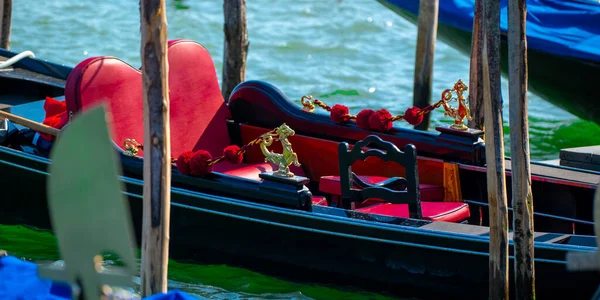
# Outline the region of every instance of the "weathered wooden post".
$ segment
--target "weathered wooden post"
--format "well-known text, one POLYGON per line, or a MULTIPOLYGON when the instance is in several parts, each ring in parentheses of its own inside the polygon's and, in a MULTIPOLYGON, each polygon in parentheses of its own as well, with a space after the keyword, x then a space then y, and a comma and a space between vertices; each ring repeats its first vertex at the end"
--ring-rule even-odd
POLYGON ((10 47, 10 37, 12 17, 12 0, 0 0, 0 48, 9 49, 10 47))
MULTIPOLYGON (((416 51, 414 80, 413 93, 413 105, 421 109, 431 104, 432 79, 434 55, 438 23, 439 0, 421 0, 420 3, 418 19, 418 33, 416 51)), ((424 114, 422 122, 413 128, 420 130, 428 130, 430 119, 429 114, 424 114)))
POLYGON ((505 165, 501 89, 500 82, 501 78, 500 59, 500 5, 498 0, 484 0, 484 24, 482 62, 484 112, 486 153, 487 175, 487 189, 489 205, 490 237, 489 280, 489 299, 508 299, 509 284, 508 275, 508 217, 505 172, 505 165))
POLYGON ((165 0, 141 0, 140 4, 141 28, 141 48, 144 109, 144 184, 141 281, 141 291, 143 296, 167 291, 168 249, 169 242, 171 169, 168 73, 167 48, 167 25, 165 0))
POLYGON ((483 107, 482 86, 482 74, 483 26, 483 0, 475 0, 474 9, 474 18, 472 34, 472 40, 470 62, 469 95, 469 106, 472 118, 467 125, 471 128, 482 130, 484 129, 483 107))
POLYGON ((535 299, 534 245, 533 232, 534 234, 533 203, 531 185, 530 154, 528 127, 528 108, 527 93, 528 75, 526 29, 526 17, 527 13, 525 0, 509 0, 508 5, 508 53, 509 75, 509 108, 511 151, 513 226, 514 233, 515 279, 516 299, 535 299))
POLYGON ((224 54, 222 76, 222 92, 223 98, 227 101, 234 88, 245 80, 246 60, 249 46, 247 26, 246 7, 246 0, 224 0, 224 33, 225 37, 224 46, 224 54))

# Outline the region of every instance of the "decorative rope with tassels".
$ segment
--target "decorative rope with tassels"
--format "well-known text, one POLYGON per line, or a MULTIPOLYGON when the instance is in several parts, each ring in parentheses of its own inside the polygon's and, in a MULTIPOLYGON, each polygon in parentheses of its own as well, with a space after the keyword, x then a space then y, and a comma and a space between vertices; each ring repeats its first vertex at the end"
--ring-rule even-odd
POLYGON ((317 105, 329 112, 331 120, 337 123, 345 123, 351 120, 355 120, 358 127, 365 130, 372 130, 385 132, 390 130, 393 126, 392 122, 404 120, 411 125, 417 125, 421 123, 424 115, 441 106, 445 100, 443 99, 422 109, 414 106, 407 109, 403 115, 392 116, 388 110, 382 109, 375 111, 371 109, 363 109, 356 115, 349 114, 349 109, 346 105, 335 104, 332 108, 320 100, 309 95, 301 97, 301 102, 303 106, 303 110, 312 113, 317 105))
POLYGON ((419 125, 423 120, 423 116, 429 113, 438 107, 443 106, 445 111, 445 115, 450 116, 455 119, 455 123, 452 127, 464 130, 468 128, 462 123, 464 118, 471 118, 466 99, 462 93, 468 89, 466 84, 459 79, 454 85, 453 89, 447 89, 442 92, 441 99, 437 102, 421 109, 414 106, 407 109, 403 115, 392 116, 388 110, 382 109, 375 111, 371 109, 364 109, 356 115, 349 114, 349 109, 346 105, 335 104, 332 108, 320 100, 308 95, 302 97, 301 102, 303 106, 302 110, 308 112, 314 112, 315 107, 318 106, 329 112, 331 120, 339 124, 346 123, 354 119, 357 125, 360 129, 379 131, 383 132, 388 131, 393 127, 393 122, 403 120, 412 125, 419 125), (456 99, 459 105, 458 108, 453 108, 447 104, 456 99), (453 92, 457 92, 457 99, 452 97, 453 92))
MULTIPOLYGON (((212 172, 213 165, 224 160, 234 164, 242 163, 243 159, 243 155, 252 147, 260 144, 264 137, 275 133, 275 129, 263 134, 240 148, 238 145, 230 145, 224 148, 221 156, 215 158, 206 150, 187 151, 181 154, 177 159, 171 157, 171 162, 175 164, 177 168, 182 174, 196 176, 200 177, 212 172)), ((124 142, 125 154, 129 156, 136 156, 139 150, 143 150, 143 145, 139 143, 134 139, 126 139, 124 142)))

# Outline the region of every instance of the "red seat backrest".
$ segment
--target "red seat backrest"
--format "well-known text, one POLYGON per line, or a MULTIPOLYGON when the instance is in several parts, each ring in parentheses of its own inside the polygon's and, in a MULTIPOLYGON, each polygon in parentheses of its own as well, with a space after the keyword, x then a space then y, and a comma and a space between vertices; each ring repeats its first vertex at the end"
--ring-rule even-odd
MULTIPOLYGON (((222 151, 230 142, 226 121, 230 114, 221 94, 214 64, 208 51, 199 43, 187 40, 175 40, 168 43, 171 148, 172 156, 177 157, 185 151, 203 149, 208 151, 214 156, 220 156, 222 151)), ((103 56, 88 58, 77 65, 67 79, 65 94, 68 110, 76 117, 76 113, 100 102, 106 102, 110 116, 111 134, 117 145, 124 149, 123 143, 126 138, 133 138, 143 144, 144 137, 142 83, 141 71, 114 57, 103 56)))

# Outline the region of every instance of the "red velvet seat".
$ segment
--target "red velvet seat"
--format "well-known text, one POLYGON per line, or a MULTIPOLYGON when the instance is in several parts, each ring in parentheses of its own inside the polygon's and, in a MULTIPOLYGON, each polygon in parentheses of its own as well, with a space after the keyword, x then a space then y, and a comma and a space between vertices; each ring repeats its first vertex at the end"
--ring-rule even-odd
MULTIPOLYGON (((421 204, 423 219, 434 221, 456 222, 457 223, 466 220, 470 217, 470 211, 468 206, 466 203, 458 202, 428 202, 422 201, 421 204)), ((399 204, 382 203, 356 209, 356 211, 383 215, 396 217, 407 218, 409 217, 408 204, 399 204)))
MULTIPOLYGON (((207 50, 199 43, 187 40, 175 40, 168 43, 171 155, 176 158, 185 151, 203 149, 209 151, 214 157, 221 156, 223 148, 231 144, 226 121, 231 115, 222 97, 213 61, 207 50)), ((103 56, 89 58, 78 64, 68 77, 65 92, 66 101, 69 112, 74 114, 100 102, 106 102, 108 111, 110 115, 111 135, 116 144, 123 149, 124 139, 133 138, 140 142, 144 141, 142 85, 141 71, 114 57, 103 56)), ((266 163, 233 165, 224 162, 214 165, 213 171, 259 180, 258 173, 273 170, 273 165, 266 163)), ((299 175, 304 174, 299 170, 293 170, 299 175)))
POLYGON ((313 196, 312 199, 312 205, 318 205, 327 206, 326 198, 322 196, 313 196))
MULTIPOLYGON (((226 174, 233 176, 243 177, 249 179, 262 180, 259 176, 260 173, 272 171, 274 170, 274 165, 269 163, 256 163, 248 164, 244 163, 238 164, 234 164, 224 161, 214 165, 213 170, 214 172, 218 172, 226 174)), ((294 170, 295 174, 302 173, 294 170)))
MULTIPOLYGON (((442 202, 444 198, 444 188, 441 186, 426 184, 419 184, 420 195, 423 218, 432 221, 461 222, 470 217, 470 211, 467 204, 460 202, 442 202)), ((368 199, 357 205, 357 211, 379 214, 389 216, 407 218, 409 217, 408 204, 395 204, 385 203, 379 199, 368 199)), ((319 185, 319 190, 324 193, 339 197, 341 193, 340 179, 339 176, 322 176, 319 185)), ((357 176, 363 181, 370 184, 376 184, 388 179, 388 177, 376 176, 357 176)))

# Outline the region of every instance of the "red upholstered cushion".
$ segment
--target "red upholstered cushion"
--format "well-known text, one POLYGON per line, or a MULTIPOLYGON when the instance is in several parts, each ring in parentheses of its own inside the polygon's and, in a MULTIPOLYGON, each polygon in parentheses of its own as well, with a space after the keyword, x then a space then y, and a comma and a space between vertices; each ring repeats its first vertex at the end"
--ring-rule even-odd
MULTIPOLYGON (((421 202, 421 206, 424 219, 433 221, 460 222, 470 218, 470 211, 467 204, 460 202, 421 202)), ((363 208, 357 209, 357 211, 396 217, 407 218, 409 217, 408 206, 407 204, 398 204, 382 203, 363 208)))
POLYGON ((78 64, 70 74, 66 82, 65 99, 68 111, 76 117, 76 113, 100 102, 106 103, 108 112, 110 116, 109 121, 112 137, 118 146, 124 149, 123 142, 126 138, 135 138, 138 142, 143 143, 143 104, 141 100, 142 93, 141 78, 139 71, 119 59, 112 57, 91 57, 78 64))
MULTIPOLYGON (((428 184, 419 184, 420 196, 421 201, 442 201, 444 198, 444 188, 440 186, 428 184)), ((339 176, 322 176, 319 183, 319 190, 322 192, 337 196, 341 195, 341 189, 339 176)), ((374 176, 357 176, 362 180, 367 183, 371 184, 375 184, 385 180, 390 179, 388 177, 374 176)))
MULTIPOLYGON (((259 163, 249 164, 243 163, 237 164, 233 164, 226 161, 223 161, 213 166, 213 171, 222 173, 233 176, 243 177, 249 179, 262 180, 259 176, 260 173, 273 171, 277 167, 273 164, 269 163, 259 163)), ((306 176, 302 168, 291 165, 289 170, 298 176, 306 176)))
MULTIPOLYGON (((231 115, 222 97, 213 61, 207 50, 199 43, 187 40, 175 40, 168 43, 171 156, 176 157, 186 151, 203 149, 209 151, 213 157, 221 156, 223 150, 230 142, 226 121, 231 115)), ((79 112, 100 102, 105 102, 108 106, 109 120, 112 138, 118 146, 124 149, 123 141, 128 138, 135 138, 140 144, 144 142, 142 79, 141 71, 116 58, 105 56, 86 59, 77 65, 67 79, 65 94, 67 109, 75 115, 79 112)), ((273 170, 273 166, 267 163, 234 165, 227 162, 221 162, 214 166, 213 170, 231 175, 260 180, 258 173, 273 170)), ((305 173, 299 168, 294 168, 294 173, 301 176, 305 173)))
MULTIPOLYGON (((169 41, 168 49, 171 144, 172 156, 176 157, 185 151, 203 149, 208 151, 214 156, 220 156, 223 148, 230 143, 226 122, 230 114, 222 98, 214 65, 211 56, 203 46, 196 42, 185 40, 169 41)), ((124 138, 134 138, 139 142, 143 142, 143 109, 141 72, 117 58, 111 57, 93 57, 85 60, 76 66, 68 78, 65 93, 68 111, 75 113, 101 101, 106 101, 111 118, 112 138, 122 149, 124 138)))
POLYGON ((322 196, 313 196, 312 199, 312 205, 318 205, 327 206, 326 198, 322 196))
POLYGON ((223 173, 228 175, 241 177, 249 179, 262 180, 258 175, 263 172, 273 171, 273 165, 266 163, 249 164, 243 163, 237 164, 233 164, 226 161, 221 162, 213 166, 213 171, 223 173))
POLYGON ((191 149, 195 150, 202 149, 209 151, 215 157, 221 155, 224 147, 230 144, 230 140, 227 127, 226 119, 231 116, 222 96, 214 64, 209 52, 199 43, 187 40, 169 41, 168 53, 169 65, 169 87, 171 118, 171 148, 174 156, 191 149))

